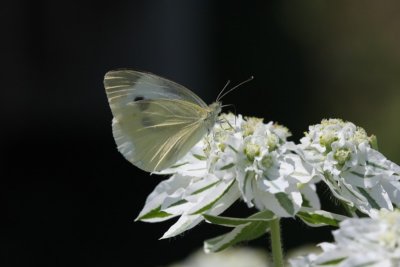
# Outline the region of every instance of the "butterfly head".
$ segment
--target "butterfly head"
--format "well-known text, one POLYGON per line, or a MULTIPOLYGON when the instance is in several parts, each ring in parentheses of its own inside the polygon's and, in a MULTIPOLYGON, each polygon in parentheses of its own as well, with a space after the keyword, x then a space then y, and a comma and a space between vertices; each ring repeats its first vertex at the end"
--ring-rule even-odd
POLYGON ((209 105, 209 111, 207 116, 206 121, 210 123, 209 128, 211 128, 217 120, 218 116, 222 109, 222 103, 217 101, 209 105))

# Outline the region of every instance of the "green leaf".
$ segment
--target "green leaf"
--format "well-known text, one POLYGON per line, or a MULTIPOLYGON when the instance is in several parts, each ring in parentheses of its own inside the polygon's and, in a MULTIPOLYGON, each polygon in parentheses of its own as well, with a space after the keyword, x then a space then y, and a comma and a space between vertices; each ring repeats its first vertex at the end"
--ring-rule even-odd
POLYGON ((301 194, 303 200, 302 205, 302 207, 311 208, 312 208, 311 202, 308 200, 304 194, 301 194))
POLYGON ((183 199, 182 199, 174 203, 172 203, 172 204, 168 206, 168 208, 184 204, 188 202, 187 200, 183 199))
POLYGON ((226 170, 231 168, 235 166, 235 164, 234 163, 230 163, 220 168, 220 170, 226 170))
POLYGON ((207 221, 213 224, 215 224, 230 227, 234 227, 245 224, 253 222, 267 222, 275 218, 274 214, 270 211, 266 210, 267 211, 262 211, 254 214, 247 218, 237 218, 229 217, 217 216, 205 214, 203 214, 203 216, 206 220, 207 221))
POLYGON ((327 225, 338 227, 340 222, 347 218, 348 217, 337 214, 332 213, 325 211, 319 210, 315 211, 310 209, 302 208, 302 210, 295 215, 308 225, 314 227, 326 226, 327 225))
POLYGON ((207 158, 207 157, 202 155, 196 154, 192 154, 196 159, 201 160, 206 160, 207 158))
POLYGON ((372 208, 377 209, 379 210, 381 207, 379 205, 369 193, 364 189, 360 187, 357 187, 361 194, 366 198, 367 198, 368 202, 371 206, 372 208))
POLYGON ((192 193, 191 194, 191 195, 195 195, 200 193, 212 187, 220 182, 221 181, 217 181, 215 182, 210 184, 204 187, 199 189, 196 191, 192 193))
POLYGON ((198 210, 194 212, 191 214, 189 215, 194 215, 203 213, 204 211, 208 210, 219 200, 227 193, 235 182, 236 181, 232 181, 220 196, 219 196, 209 203, 198 210))
POLYGON ((239 153, 238 152, 233 146, 229 145, 227 146, 234 151, 235 153, 239 153))
POLYGON ((168 217, 173 215, 161 210, 161 204, 160 206, 152 210, 138 218, 135 220, 146 220, 159 218, 163 218, 168 217))
MULTIPOLYGON (((347 258, 345 257, 341 258, 327 261, 325 262, 319 263, 319 265, 336 265, 340 263, 347 258)), ((362 266, 356 265, 359 267, 366 266, 368 266, 363 264, 362 266)), ((367 263, 368 265, 371 263, 367 263)))
POLYGON ((180 167, 189 163, 190 162, 185 162, 181 163, 174 165, 168 168, 171 169, 180 167))
POLYGON ((238 226, 228 233, 219 236, 205 241, 204 244, 204 249, 206 253, 217 252, 227 248, 241 242, 255 239, 261 236, 266 233, 269 229, 269 222, 265 221, 260 221, 256 222, 250 222, 238 226))
POLYGON ((275 197, 283 208, 288 212, 288 214, 294 215, 294 207, 292 201, 288 198, 287 194, 283 193, 279 193, 275 194, 275 197))

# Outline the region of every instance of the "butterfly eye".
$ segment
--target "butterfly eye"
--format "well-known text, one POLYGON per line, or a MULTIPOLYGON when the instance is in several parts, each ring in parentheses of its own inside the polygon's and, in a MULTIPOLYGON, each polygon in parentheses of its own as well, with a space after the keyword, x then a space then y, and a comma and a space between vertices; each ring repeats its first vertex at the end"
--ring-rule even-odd
POLYGON ((134 102, 142 100, 144 100, 144 97, 139 96, 134 98, 134 102))

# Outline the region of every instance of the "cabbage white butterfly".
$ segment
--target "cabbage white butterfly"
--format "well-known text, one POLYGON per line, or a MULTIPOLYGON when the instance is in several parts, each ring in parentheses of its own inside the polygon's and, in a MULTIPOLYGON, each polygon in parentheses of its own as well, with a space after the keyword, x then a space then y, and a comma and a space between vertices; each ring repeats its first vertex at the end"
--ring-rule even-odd
POLYGON ((130 70, 116 70, 105 73, 104 84, 110 107, 114 117, 112 123, 113 135, 119 150, 127 160, 139 168, 149 172, 160 171, 170 167, 186 154, 206 134, 210 131, 216 122, 222 107, 218 100, 212 104, 208 105, 195 94, 183 86, 169 80, 153 74, 130 70))

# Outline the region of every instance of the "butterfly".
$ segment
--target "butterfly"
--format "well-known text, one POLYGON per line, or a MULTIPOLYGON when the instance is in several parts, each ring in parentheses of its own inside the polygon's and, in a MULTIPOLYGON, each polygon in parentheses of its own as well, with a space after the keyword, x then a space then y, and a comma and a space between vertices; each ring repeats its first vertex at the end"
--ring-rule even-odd
POLYGON ((217 121, 222 107, 218 100, 212 104, 208 105, 193 92, 181 85, 156 75, 132 70, 115 70, 105 73, 104 84, 108 100, 113 116, 112 125, 113 135, 118 149, 129 162, 141 169, 148 172, 157 172, 172 166, 180 159, 209 132, 217 121))

